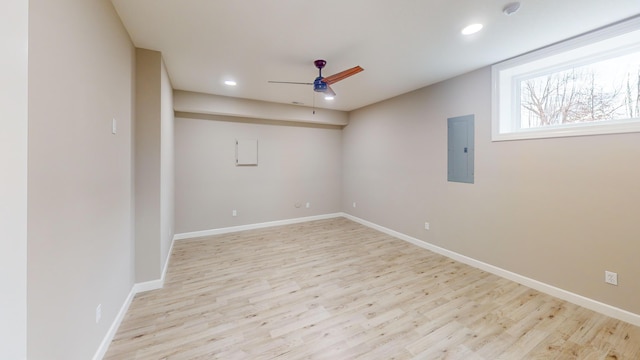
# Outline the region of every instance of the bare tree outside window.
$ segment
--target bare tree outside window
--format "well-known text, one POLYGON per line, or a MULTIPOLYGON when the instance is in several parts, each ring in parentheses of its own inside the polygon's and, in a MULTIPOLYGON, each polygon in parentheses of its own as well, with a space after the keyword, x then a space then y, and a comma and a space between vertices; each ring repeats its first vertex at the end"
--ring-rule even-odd
POLYGON ((640 51, 630 54, 616 57, 601 61, 527 79, 520 81, 520 125, 522 129, 602 121, 623 120, 640 118, 640 51))

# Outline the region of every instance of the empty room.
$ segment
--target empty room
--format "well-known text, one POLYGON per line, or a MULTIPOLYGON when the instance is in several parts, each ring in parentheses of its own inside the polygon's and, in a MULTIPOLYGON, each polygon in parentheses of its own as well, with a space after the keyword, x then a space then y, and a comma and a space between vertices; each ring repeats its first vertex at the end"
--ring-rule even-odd
POLYGON ((1 5, 0 120, 0 204, 0 277, 5 287, 0 300, 0 358, 9 360, 242 359, 640 359, 640 165, 640 3, 636 0, 467 0, 453 1, 161 0, 4 0, 1 5))

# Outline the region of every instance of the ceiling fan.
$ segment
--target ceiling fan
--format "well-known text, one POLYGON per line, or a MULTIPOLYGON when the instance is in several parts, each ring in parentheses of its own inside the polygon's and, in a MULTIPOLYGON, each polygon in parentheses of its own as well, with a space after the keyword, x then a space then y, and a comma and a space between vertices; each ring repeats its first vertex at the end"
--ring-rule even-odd
POLYGON ((339 81, 356 74, 364 70, 362 67, 358 66, 348 69, 330 76, 324 77, 322 75, 322 69, 326 66, 326 61, 320 59, 314 61, 314 66, 319 69, 319 74, 312 83, 306 82, 297 82, 275 81, 267 81, 271 83, 292 84, 313 85, 313 91, 324 93, 328 96, 335 96, 335 91, 329 86, 339 81))

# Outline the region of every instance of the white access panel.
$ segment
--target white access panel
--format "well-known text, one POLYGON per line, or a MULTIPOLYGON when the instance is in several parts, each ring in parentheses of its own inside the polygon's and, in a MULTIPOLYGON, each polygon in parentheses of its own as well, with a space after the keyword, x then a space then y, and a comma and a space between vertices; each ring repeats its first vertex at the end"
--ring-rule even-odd
POLYGON ((258 139, 236 139, 236 166, 258 165, 258 139))

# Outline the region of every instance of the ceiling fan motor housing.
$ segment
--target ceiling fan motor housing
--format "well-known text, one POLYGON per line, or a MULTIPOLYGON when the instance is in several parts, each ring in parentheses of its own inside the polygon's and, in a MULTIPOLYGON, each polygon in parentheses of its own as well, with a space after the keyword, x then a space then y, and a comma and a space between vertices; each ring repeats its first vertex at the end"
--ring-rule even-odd
POLYGON ((325 92, 327 89, 327 84, 323 81, 323 77, 319 76, 314 80, 313 87, 315 92, 325 92))

